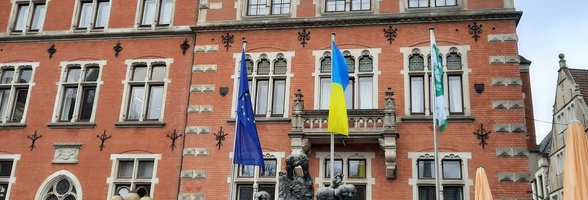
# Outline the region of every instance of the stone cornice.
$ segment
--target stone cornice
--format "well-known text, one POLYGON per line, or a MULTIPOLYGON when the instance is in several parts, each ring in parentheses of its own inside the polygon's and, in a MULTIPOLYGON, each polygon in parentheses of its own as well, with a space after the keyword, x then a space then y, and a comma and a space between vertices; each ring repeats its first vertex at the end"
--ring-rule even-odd
POLYGON ((87 40, 96 40, 119 39, 151 38, 185 37, 193 37, 194 33, 190 28, 184 26, 184 28, 149 30, 140 30, 134 29, 116 30, 104 32, 92 32, 88 33, 68 32, 41 32, 40 34, 12 35, 6 32, 4 36, 0 35, 0 42, 44 42, 48 40, 53 41, 64 41, 87 40))
POLYGON ((357 26, 380 25, 406 24, 447 22, 470 21, 507 20, 515 20, 517 24, 522 15, 522 11, 506 10, 502 9, 498 10, 470 10, 448 11, 443 11, 439 9, 432 9, 433 12, 410 12, 397 14, 363 15, 359 15, 351 13, 338 15, 331 15, 322 17, 310 18, 288 18, 290 19, 266 17, 236 21, 226 21, 210 23, 204 23, 192 27, 195 33, 204 32, 232 31, 255 30, 282 29, 308 28, 329 27, 340 27, 357 26))

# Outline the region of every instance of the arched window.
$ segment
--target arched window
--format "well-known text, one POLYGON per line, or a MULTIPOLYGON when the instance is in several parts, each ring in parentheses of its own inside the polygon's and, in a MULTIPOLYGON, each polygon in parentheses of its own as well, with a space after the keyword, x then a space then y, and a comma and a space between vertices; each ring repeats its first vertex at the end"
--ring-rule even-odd
POLYGON ((451 52, 447 57, 447 69, 450 70, 461 70, 462 66, 461 60, 461 56, 456 52, 451 52))
POLYGON ((420 55, 420 51, 416 50, 418 51, 414 51, 412 55, 410 55, 409 60, 409 70, 412 71, 420 71, 424 70, 424 60, 422 55, 420 55))
POLYGON ((330 52, 325 52, 321 61, 320 72, 323 73, 330 73, 331 71, 331 56, 330 52))
POLYGON ((369 52, 368 51, 368 55, 362 55, 359 60, 359 72, 372 72, 373 70, 373 59, 369 56, 369 52))
POLYGON ((258 61, 257 72, 258 75, 268 75, 270 71, 270 63, 268 59, 267 60, 267 55, 263 54, 260 56, 260 60, 258 61))
POLYGON ((70 172, 65 170, 61 170, 48 177, 43 183, 38 191, 35 199, 40 200, 76 200, 81 199, 82 195, 80 185, 78 179, 70 172))

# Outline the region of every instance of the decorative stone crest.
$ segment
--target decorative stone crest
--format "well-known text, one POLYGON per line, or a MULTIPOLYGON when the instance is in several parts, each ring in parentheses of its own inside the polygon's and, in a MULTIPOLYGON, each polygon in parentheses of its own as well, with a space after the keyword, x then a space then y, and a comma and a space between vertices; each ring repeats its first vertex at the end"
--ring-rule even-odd
POLYGON ((59 143, 54 145, 55 150, 54 154, 54 158, 52 162, 53 163, 78 163, 78 159, 79 151, 82 145, 83 144, 77 143, 59 143))

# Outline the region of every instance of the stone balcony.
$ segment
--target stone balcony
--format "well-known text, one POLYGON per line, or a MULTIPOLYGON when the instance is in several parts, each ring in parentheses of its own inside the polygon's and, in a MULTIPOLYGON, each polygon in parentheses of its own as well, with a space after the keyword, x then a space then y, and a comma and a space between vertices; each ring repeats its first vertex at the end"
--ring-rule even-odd
MULTIPOLYGON (((396 140, 399 136, 396 130, 396 126, 395 103, 392 90, 388 88, 383 109, 351 109, 347 110, 349 129, 349 136, 336 136, 336 143, 355 144, 377 144, 385 153, 385 161, 387 178, 396 178, 396 140)), ((292 118, 292 128, 289 134, 291 141, 292 153, 306 152, 311 148, 312 144, 329 144, 330 140, 330 134, 327 130, 328 126, 328 110, 304 110, 304 102, 302 93, 299 89, 295 96, 292 118)))

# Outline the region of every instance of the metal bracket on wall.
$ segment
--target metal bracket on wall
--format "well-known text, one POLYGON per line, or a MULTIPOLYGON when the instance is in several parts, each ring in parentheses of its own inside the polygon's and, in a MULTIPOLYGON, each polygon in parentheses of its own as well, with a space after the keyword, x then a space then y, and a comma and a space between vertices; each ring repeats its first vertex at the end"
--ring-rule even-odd
POLYGON ((171 135, 165 135, 172 140, 172 145, 171 143, 170 147, 173 152, 176 146, 175 143, 177 138, 181 137, 182 135, 181 133, 179 134, 178 135, 175 128, 173 132, 171 135))
POLYGON ((121 45, 120 41, 117 41, 116 45, 113 47, 113 49, 115 52, 115 57, 118 57, 119 54, 123 49, 121 45))
POLYGON ((182 48, 182 54, 185 55, 187 50, 191 47, 188 43, 188 41, 186 38, 180 46, 181 50, 182 48))
POLYGON ((394 28, 390 25, 387 29, 385 28, 383 29, 384 33, 384 37, 388 40, 391 45, 393 40, 394 41, 397 36, 397 32, 398 28, 394 27, 394 28))
POLYGON ((113 135, 108 136, 107 134, 106 136, 105 129, 101 135, 97 135, 95 136, 101 140, 101 143, 99 147, 101 152, 105 147, 105 145, 104 144, 106 140, 111 138, 112 136, 113 135))
POLYGON ((31 135, 26 137, 29 138, 31 141, 31 145, 29 147, 30 151, 33 151, 34 147, 35 149, 35 144, 36 140, 42 137, 42 135, 37 135, 37 131, 36 131, 31 135))
POLYGON ((231 44, 234 43, 234 35, 232 35, 228 33, 224 34, 226 35, 221 35, 222 41, 223 44, 227 51, 228 51, 229 47, 231 47, 231 44))
POLYGON ((216 145, 219 150, 223 144, 222 145, 222 140, 223 142, 225 140, 225 136, 229 135, 223 132, 225 131, 222 130, 222 126, 221 126, 219 131, 213 135, 217 136, 215 138, 216 142, 217 141, 216 145))
POLYGON ((475 22, 472 24, 468 25, 469 30, 469 34, 472 35, 471 38, 474 38, 476 42, 482 36, 480 36, 482 32, 482 24, 479 24, 479 25, 475 22))
POLYGON ((300 42, 300 43, 303 47, 304 48, 307 43, 307 41, 311 39, 310 35, 310 31, 307 32, 306 29, 303 29, 302 32, 298 32, 298 39, 300 42))
POLYGON ((49 54, 49 58, 50 60, 57 51, 55 48, 54 42, 50 47, 50 48, 47 49, 47 51, 49 54))
POLYGON ((485 145, 489 144, 485 141, 489 139, 489 135, 491 132, 483 128, 483 124, 480 124, 480 129, 479 129, 475 132, 472 133, 475 135, 476 135, 478 140, 480 140, 479 146, 480 144, 484 150, 485 145))

